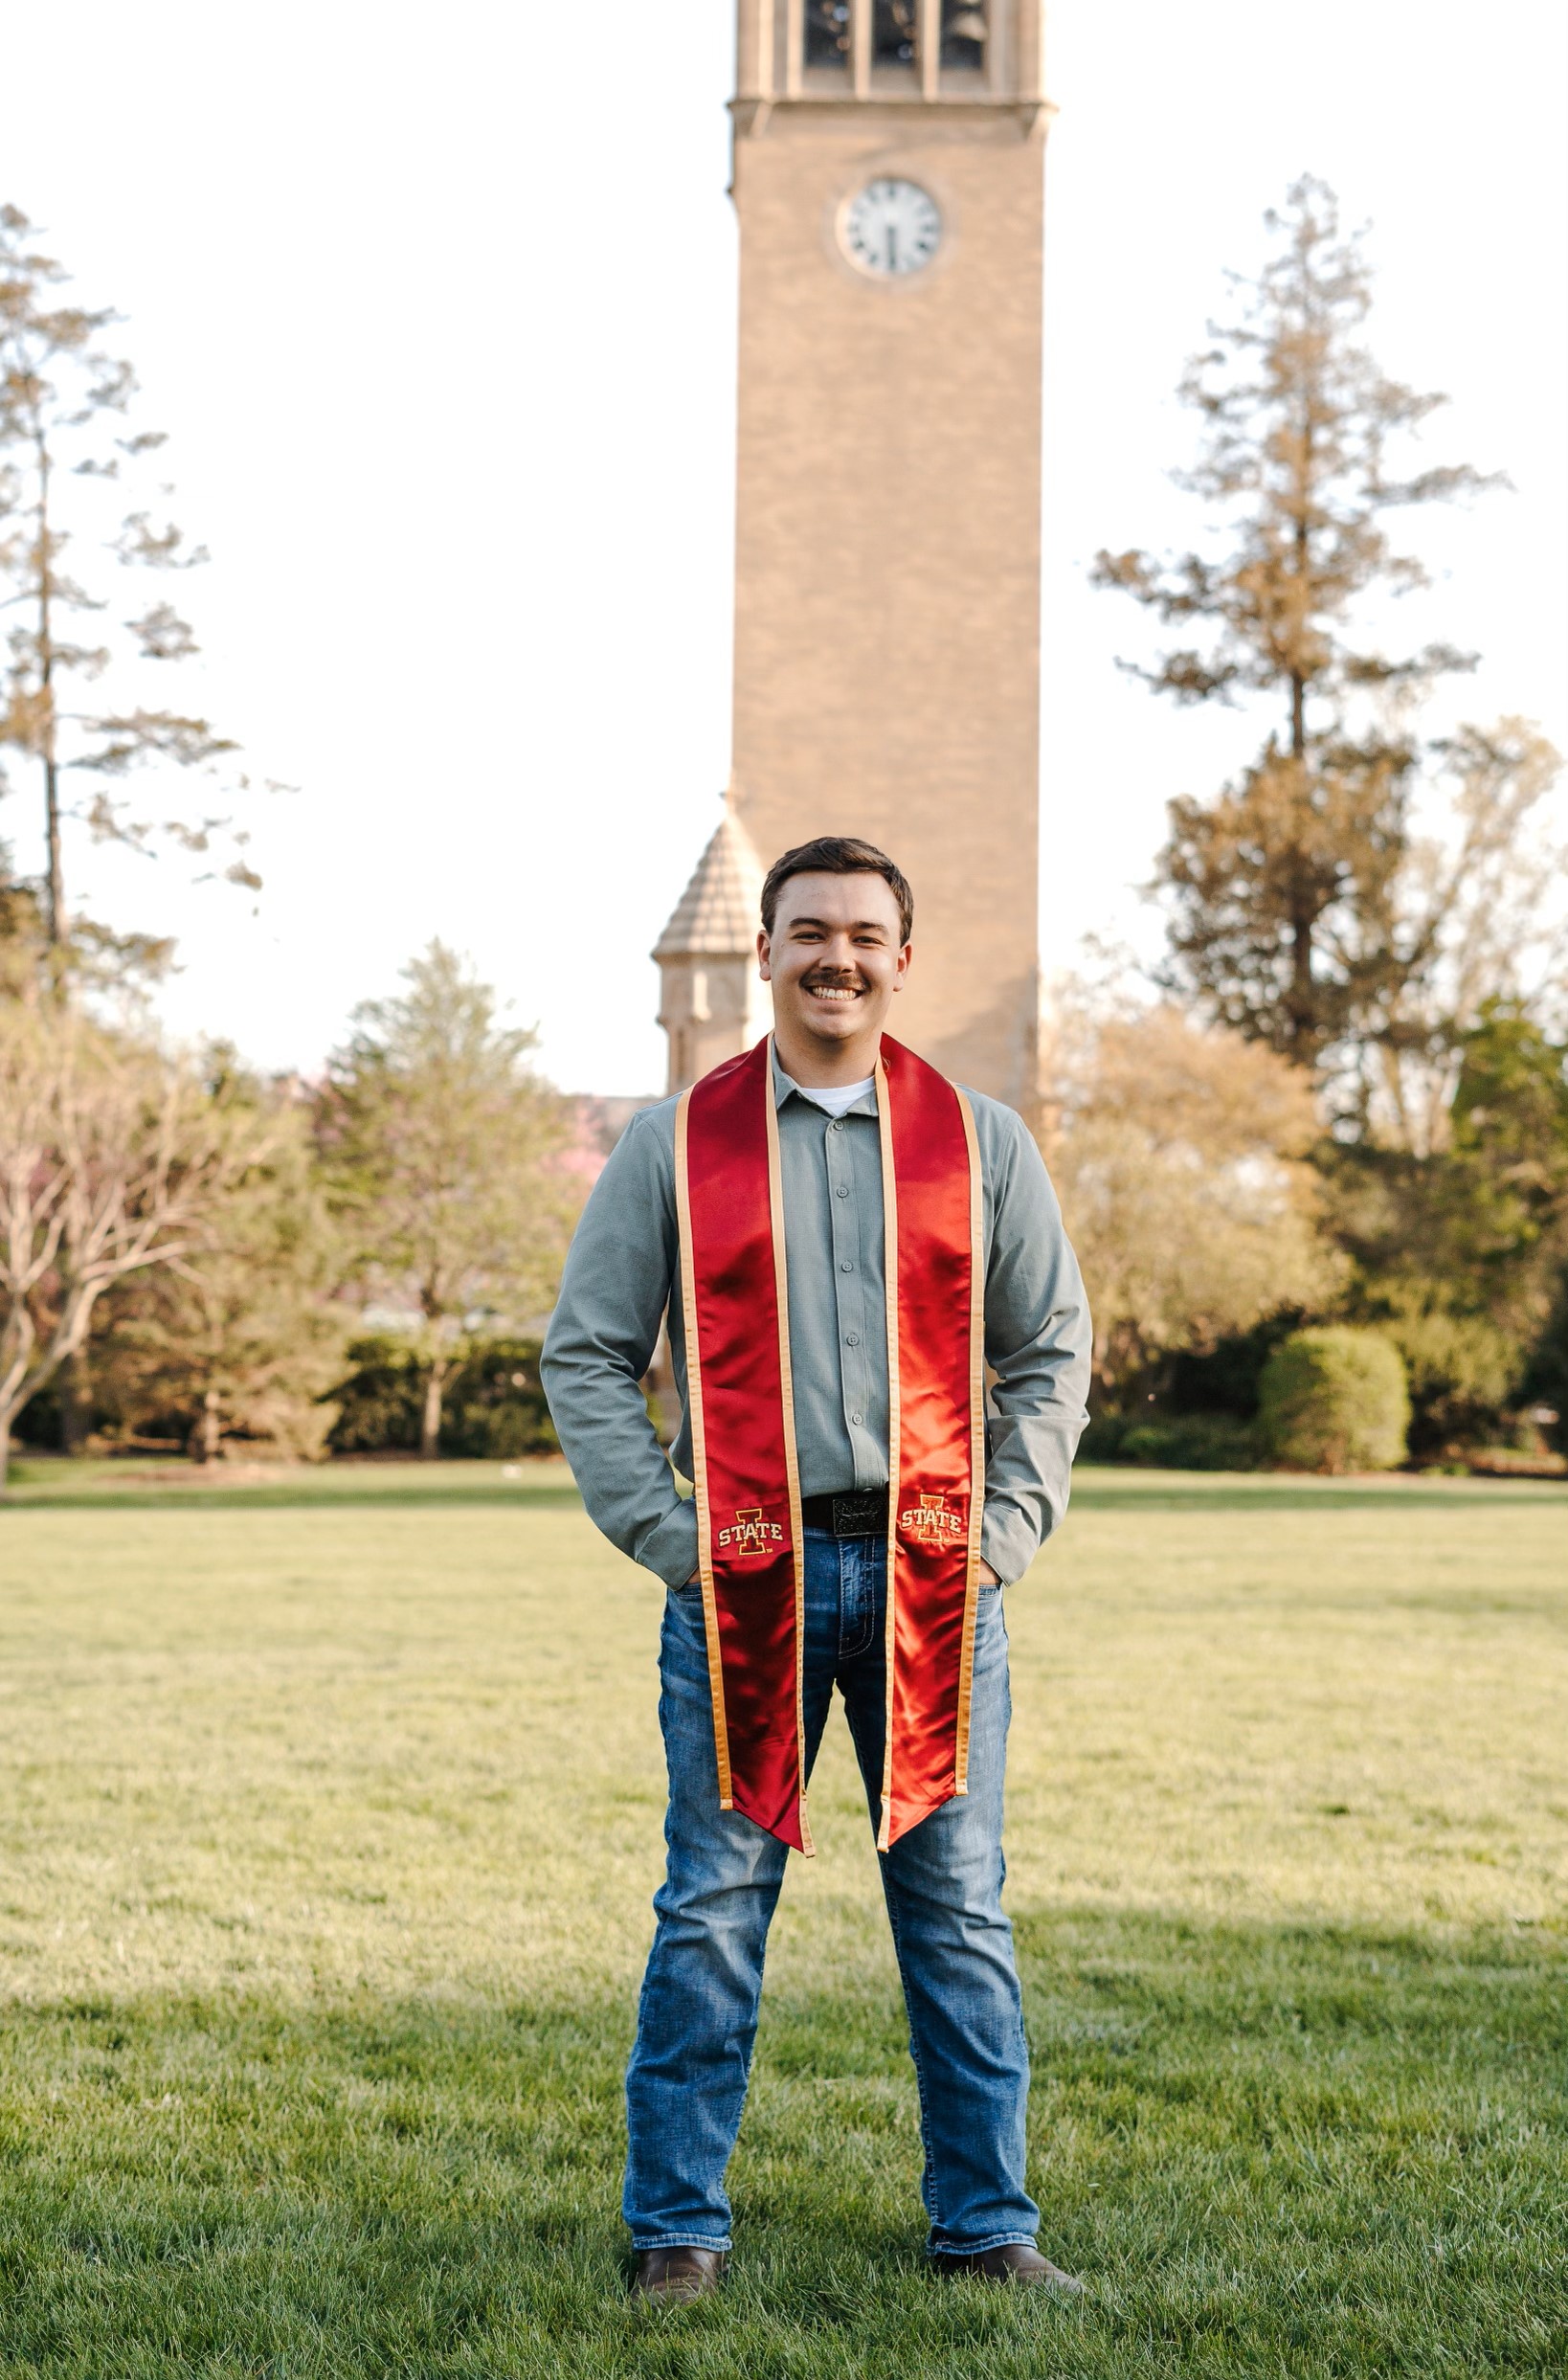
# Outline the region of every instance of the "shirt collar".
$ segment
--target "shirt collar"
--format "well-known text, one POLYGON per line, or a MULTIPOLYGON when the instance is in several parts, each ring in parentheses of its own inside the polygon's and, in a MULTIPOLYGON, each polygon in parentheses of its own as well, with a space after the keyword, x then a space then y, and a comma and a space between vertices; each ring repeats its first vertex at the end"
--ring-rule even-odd
MULTIPOLYGON (((783 1068, 777 1056, 776 1047, 770 1037, 770 1050, 773 1071, 775 1108, 780 1109, 793 1097, 803 1098, 804 1094, 783 1068)), ((874 1083, 872 1089, 865 1093, 846 1111, 846 1114, 876 1116, 877 1111, 874 1083)))

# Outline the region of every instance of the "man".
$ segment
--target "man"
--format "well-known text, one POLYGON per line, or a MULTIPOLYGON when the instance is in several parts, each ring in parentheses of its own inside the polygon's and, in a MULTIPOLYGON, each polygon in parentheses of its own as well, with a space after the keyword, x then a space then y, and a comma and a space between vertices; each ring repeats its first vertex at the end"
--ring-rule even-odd
POLYGON ((1012 1110, 952 1085, 883 1031, 911 962, 912 894, 897 865, 868 842, 835 836, 786 852, 766 878, 757 955, 773 999, 773 1037, 632 1122, 594 1191, 573 1243, 542 1363, 552 1413, 592 1517, 614 1542, 665 1582, 661 1712, 669 1773, 668 1859, 627 2078, 629 2150, 624 2197, 642 2296, 685 2299, 718 2286, 731 2244, 724 2177, 745 2099, 768 1930, 791 1845, 811 1852, 806 1786, 835 1684, 840 1689, 871 1808, 920 2092, 930 2256, 935 2273, 1077 2290, 1034 2246, 1040 2216, 1023 2179, 1028 2063, 1009 1924, 1000 1908, 1003 1775, 1009 1703, 1002 1583, 1019 1579, 1064 1510, 1088 1377, 1089 1323, 1081 1281, 1038 1150, 1012 1110), (640 1388, 666 1309, 683 1419, 672 1460, 697 1492, 683 1501, 653 1434, 640 1388))

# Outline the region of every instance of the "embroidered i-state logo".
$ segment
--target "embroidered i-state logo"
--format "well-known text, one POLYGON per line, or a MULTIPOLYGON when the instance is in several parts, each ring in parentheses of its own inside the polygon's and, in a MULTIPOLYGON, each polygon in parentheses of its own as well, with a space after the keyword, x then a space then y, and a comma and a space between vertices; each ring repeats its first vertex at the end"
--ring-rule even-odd
POLYGON ((945 1494, 919 1493, 917 1506, 903 1510, 899 1516, 900 1526, 907 1535, 926 1544, 950 1543, 966 1536, 967 1522, 962 1514, 950 1508, 945 1494))
POLYGON ((716 1532, 716 1545, 731 1559, 748 1559, 768 1556, 783 1543, 784 1532, 780 1523, 767 1519, 762 1507, 735 1509, 734 1524, 716 1532))

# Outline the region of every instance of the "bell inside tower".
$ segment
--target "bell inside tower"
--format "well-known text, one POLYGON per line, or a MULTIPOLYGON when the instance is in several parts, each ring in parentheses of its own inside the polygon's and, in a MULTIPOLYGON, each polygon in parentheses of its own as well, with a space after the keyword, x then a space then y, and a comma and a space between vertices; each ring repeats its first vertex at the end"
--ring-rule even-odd
POLYGON ((930 99, 944 93, 962 96, 974 79, 985 82, 993 59, 990 0, 795 0, 795 8, 780 11, 778 34, 795 52, 794 71, 805 74, 807 90, 867 97, 872 88, 896 91, 902 82, 930 99))
POLYGON ((984 0, 942 0, 941 62, 944 68, 983 72, 987 61, 987 26, 984 0))

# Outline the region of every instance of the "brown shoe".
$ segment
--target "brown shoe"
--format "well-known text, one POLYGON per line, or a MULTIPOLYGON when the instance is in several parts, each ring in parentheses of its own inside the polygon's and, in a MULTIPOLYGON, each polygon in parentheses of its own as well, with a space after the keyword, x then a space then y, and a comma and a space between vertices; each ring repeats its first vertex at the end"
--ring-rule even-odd
POLYGON ((972 2277, 994 2282, 1044 2287, 1064 2295, 1083 2294, 1084 2283, 1054 2265, 1031 2246, 1021 2243, 1010 2243, 991 2249, 968 2254, 940 2254, 931 2259, 933 2272, 945 2279, 972 2277))
POLYGON ((639 2252, 631 2286, 631 2295, 659 2302, 683 2302, 718 2291, 728 2260, 725 2252, 696 2247, 681 2246, 639 2252))

